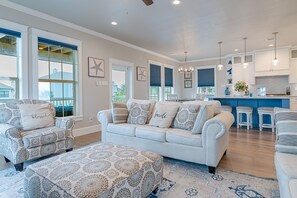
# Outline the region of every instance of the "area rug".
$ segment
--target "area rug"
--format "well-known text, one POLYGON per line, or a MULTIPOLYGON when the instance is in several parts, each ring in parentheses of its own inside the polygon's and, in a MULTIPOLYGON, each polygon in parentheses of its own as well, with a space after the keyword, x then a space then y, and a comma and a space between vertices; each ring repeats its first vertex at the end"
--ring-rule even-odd
MULTIPOLYGON (((149 198, 190 198, 203 197, 216 198, 223 197, 260 198, 279 197, 279 194, 277 181, 270 179, 266 179, 228 171, 218 168, 215 175, 209 174, 206 166, 165 158, 164 161, 164 178, 157 194, 151 194, 149 198)), ((17 172, 11 163, 6 164, 0 159, 0 168, 2 169, 0 172, 0 197, 15 198, 23 197, 23 184, 24 172, 17 172)))

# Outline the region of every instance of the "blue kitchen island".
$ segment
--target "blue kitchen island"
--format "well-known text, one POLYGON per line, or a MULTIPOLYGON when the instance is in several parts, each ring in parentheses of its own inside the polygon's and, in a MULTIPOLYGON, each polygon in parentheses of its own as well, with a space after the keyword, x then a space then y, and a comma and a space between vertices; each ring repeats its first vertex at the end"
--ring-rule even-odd
MULTIPOLYGON (((227 105, 232 107, 232 114, 234 115, 235 121, 234 125, 236 125, 237 116, 236 113, 236 107, 239 106, 248 106, 253 108, 253 127, 258 128, 259 126, 259 118, 257 110, 258 107, 275 107, 286 108, 290 108, 290 97, 288 96, 275 97, 265 96, 250 97, 246 96, 241 97, 233 96, 224 96, 222 97, 215 97, 211 99, 213 100, 217 100, 221 102, 221 105, 227 105)), ((264 116, 264 120, 263 118, 264 123, 270 123, 270 120, 268 116, 264 116)))

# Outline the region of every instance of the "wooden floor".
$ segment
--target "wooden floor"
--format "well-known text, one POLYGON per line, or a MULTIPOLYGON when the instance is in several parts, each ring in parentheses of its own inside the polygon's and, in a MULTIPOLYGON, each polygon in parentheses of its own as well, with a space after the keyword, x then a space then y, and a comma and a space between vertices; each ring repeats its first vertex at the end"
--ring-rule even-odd
MULTIPOLYGON (((226 156, 224 156, 219 165, 219 167, 237 172, 243 173, 256 176, 270 178, 276 178, 276 174, 274 166, 274 154, 275 134, 269 131, 264 131, 260 133, 258 130, 251 130, 241 129, 231 128, 230 134, 228 151, 226 156)), ((83 136, 77 137, 75 141, 76 146, 83 146, 101 139, 101 134, 99 133, 95 133, 83 136)))

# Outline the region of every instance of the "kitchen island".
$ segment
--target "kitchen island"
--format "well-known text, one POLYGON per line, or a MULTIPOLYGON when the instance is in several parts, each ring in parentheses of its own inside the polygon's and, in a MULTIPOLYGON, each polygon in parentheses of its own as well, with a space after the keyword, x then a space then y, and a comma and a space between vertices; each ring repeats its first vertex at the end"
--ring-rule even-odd
MULTIPOLYGON (((286 108, 290 108, 290 97, 288 96, 257 96, 253 97, 245 96, 224 96, 220 97, 214 97, 210 99, 220 101, 222 105, 227 105, 232 107, 232 114, 234 115, 235 121, 234 125, 236 125, 237 116, 236 113, 236 107, 239 106, 248 106, 253 108, 253 127, 258 128, 259 126, 259 118, 257 110, 258 107, 275 107, 286 108)), ((264 120, 263 118, 264 123, 270 123, 270 121, 269 116, 264 116, 264 120)))

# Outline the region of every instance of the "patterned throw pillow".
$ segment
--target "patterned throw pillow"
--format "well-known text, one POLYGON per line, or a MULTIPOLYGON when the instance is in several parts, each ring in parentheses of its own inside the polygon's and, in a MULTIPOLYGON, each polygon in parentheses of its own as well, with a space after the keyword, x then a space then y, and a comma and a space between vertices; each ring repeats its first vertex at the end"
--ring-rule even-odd
POLYGON ((140 104, 132 102, 129 107, 128 123, 131 124, 145 125, 146 121, 147 120, 150 107, 150 104, 140 104))
POLYGON ((179 110, 174 120, 173 127, 174 128, 184 129, 187 130, 191 131, 193 128, 197 115, 199 111, 200 106, 198 105, 182 105, 179 109, 179 110))
POLYGON ((168 128, 170 127, 180 105, 180 103, 173 103, 167 102, 161 103, 163 102, 160 102, 156 104, 156 108, 151 119, 149 123, 150 126, 154 126, 164 128, 168 128))
POLYGON ((280 133, 277 138, 275 148, 276 151, 284 153, 297 154, 297 133, 295 132, 282 132, 284 133, 280 133))
POLYGON ((113 123, 117 124, 122 123, 127 123, 128 114, 128 110, 126 104, 124 103, 117 102, 113 102, 112 105, 112 113, 113 123))

